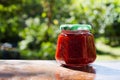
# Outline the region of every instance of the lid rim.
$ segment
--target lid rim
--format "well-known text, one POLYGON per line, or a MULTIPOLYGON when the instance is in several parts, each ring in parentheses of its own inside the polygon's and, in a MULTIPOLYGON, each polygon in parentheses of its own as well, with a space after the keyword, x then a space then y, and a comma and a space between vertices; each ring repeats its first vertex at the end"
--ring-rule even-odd
POLYGON ((64 24, 60 26, 60 30, 71 30, 75 31, 76 30, 91 30, 92 29, 91 25, 87 24, 64 24))

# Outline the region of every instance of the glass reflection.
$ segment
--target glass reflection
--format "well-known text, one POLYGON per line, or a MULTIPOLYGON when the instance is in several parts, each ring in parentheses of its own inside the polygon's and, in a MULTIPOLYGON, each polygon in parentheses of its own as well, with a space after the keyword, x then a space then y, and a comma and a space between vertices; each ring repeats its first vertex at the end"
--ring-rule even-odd
POLYGON ((95 78, 95 73, 96 73, 94 68, 92 68, 94 67, 89 65, 82 67, 70 67, 62 65, 62 67, 59 67, 55 74, 55 76, 56 80, 94 80, 95 78))

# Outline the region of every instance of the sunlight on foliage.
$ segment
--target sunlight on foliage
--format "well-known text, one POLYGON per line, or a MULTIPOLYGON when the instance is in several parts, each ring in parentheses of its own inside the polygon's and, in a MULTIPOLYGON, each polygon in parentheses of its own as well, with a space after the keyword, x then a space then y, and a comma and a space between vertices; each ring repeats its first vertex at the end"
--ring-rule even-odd
POLYGON ((17 46, 16 47, 20 53, 21 54, 21 58, 28 59, 54 59, 55 50, 57 41, 57 37, 60 32, 59 27, 62 24, 79 24, 83 23, 84 24, 88 24, 92 25, 92 32, 94 35, 96 39, 100 37, 104 37, 104 44, 106 44, 110 46, 119 46, 120 44, 120 0, 86 0, 88 1, 82 0, 13 0, 0 0, 0 43, 3 43, 8 42, 12 44, 16 44, 17 46))

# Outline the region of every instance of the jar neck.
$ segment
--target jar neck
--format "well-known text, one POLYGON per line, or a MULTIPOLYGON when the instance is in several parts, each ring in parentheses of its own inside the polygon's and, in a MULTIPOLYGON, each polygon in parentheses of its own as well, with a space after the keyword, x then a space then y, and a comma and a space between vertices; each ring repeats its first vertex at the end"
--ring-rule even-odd
POLYGON ((90 33, 90 31, 88 30, 74 30, 76 31, 70 30, 62 30, 62 33, 69 34, 73 34, 86 33, 90 33))

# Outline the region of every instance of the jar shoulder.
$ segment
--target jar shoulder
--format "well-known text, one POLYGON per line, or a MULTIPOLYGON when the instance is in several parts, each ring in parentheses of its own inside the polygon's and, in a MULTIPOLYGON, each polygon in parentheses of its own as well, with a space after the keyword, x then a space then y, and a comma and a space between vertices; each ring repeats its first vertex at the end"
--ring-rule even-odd
POLYGON ((93 36, 93 34, 89 32, 85 32, 75 33, 62 33, 62 32, 57 36, 65 36, 63 37, 67 36, 65 37, 70 36, 93 36))

